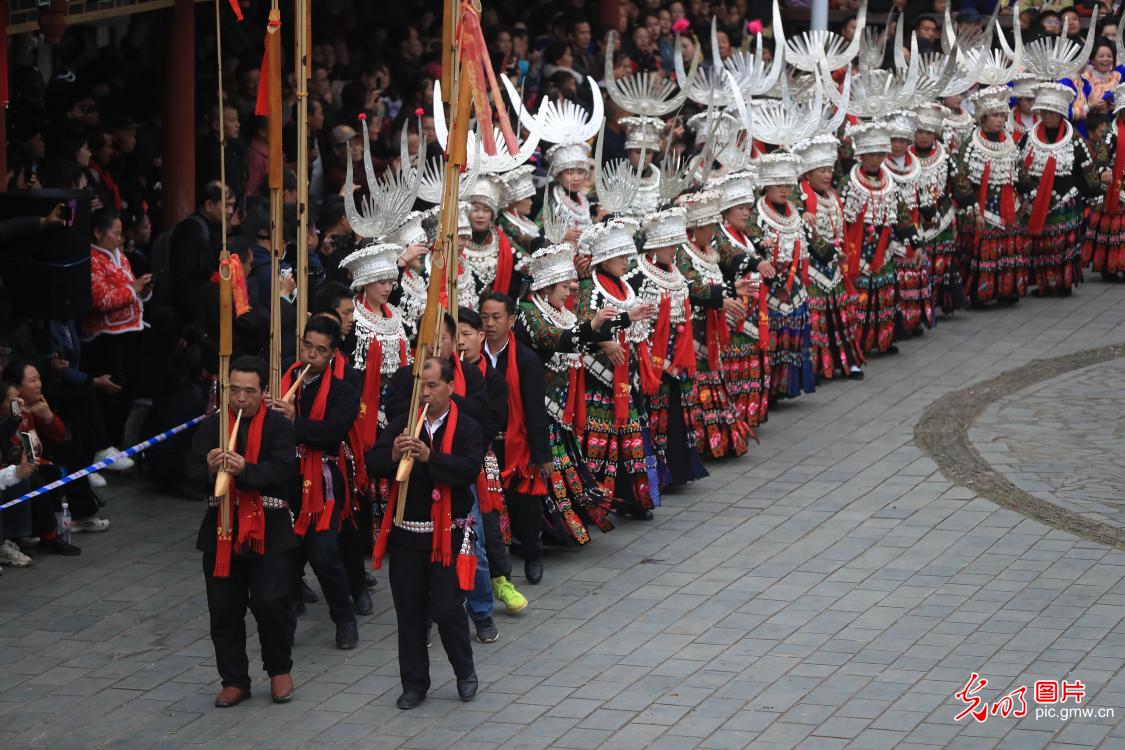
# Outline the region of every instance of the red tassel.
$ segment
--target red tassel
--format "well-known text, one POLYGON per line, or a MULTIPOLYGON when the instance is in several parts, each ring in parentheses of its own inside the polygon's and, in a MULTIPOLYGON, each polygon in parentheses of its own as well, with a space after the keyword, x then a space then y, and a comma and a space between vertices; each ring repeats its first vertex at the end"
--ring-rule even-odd
POLYGON ((475 577, 477 565, 477 559, 475 554, 465 554, 463 553, 458 555, 456 566, 457 575, 459 586, 463 591, 470 591, 474 589, 475 585, 475 577))
POLYGON ((214 577, 219 578, 229 578, 231 568, 232 540, 229 538, 219 538, 216 545, 216 560, 213 572, 214 577))
POLYGON ((234 14, 239 22, 243 21, 244 19, 239 0, 229 0, 230 7, 231 7, 234 14))

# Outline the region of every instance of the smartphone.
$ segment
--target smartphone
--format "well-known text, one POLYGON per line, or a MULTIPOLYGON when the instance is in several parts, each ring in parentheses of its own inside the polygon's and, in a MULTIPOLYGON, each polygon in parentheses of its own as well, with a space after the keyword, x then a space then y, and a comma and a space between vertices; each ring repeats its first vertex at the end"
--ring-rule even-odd
POLYGON ((63 204, 60 210, 60 217, 66 226, 73 226, 77 209, 76 201, 68 201, 67 203, 63 204))
POLYGON ((22 411, 20 404, 15 400, 10 401, 10 409, 12 417, 17 418, 21 417, 22 411))
POLYGON ((34 462, 38 457, 35 452, 33 442, 29 432, 21 431, 19 434, 21 445, 24 455, 27 456, 29 462, 34 462))

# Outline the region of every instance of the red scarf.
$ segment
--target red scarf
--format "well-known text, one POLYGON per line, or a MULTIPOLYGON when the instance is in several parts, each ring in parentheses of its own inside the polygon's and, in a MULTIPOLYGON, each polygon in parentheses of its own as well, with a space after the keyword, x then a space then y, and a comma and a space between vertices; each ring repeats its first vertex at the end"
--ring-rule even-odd
POLYGON ((496 275, 492 287, 492 291, 510 295, 510 286, 514 265, 514 255, 509 238, 498 226, 494 226, 492 230, 497 234, 499 248, 496 269, 496 275))
POLYGON ((467 391, 466 383, 461 361, 456 357, 452 358, 454 372, 453 389, 454 394, 464 397, 467 391))
MULTIPOLYGON (((433 501, 431 505, 431 521, 434 527, 430 559, 447 567, 452 564, 452 542, 451 533, 453 522, 451 510, 452 488, 446 483, 434 482, 433 501)), ((385 555, 399 497, 400 483, 395 482, 383 515, 373 552, 373 565, 375 569, 381 568, 385 555)), ((439 452, 449 454, 453 453, 454 441, 458 420, 458 407, 451 399, 444 426, 444 431, 439 452)), ((467 567, 458 559, 458 575, 461 587, 466 590, 471 589, 473 582, 470 576, 467 589, 461 568, 467 567)), ((475 556, 472 556, 472 566, 475 574, 475 556)), ((422 410, 419 410, 417 418, 422 420, 422 410)), ((431 443, 431 452, 436 450, 431 443)), ((462 551, 461 558, 467 557, 462 551)))
POLYGON ((120 190, 113 179, 109 172, 94 160, 90 160, 89 165, 93 171, 97 174, 99 180, 110 192, 112 196, 113 207, 116 211, 121 212, 123 205, 120 190))
MULTIPOLYGON (((300 470, 302 478, 302 502, 300 514, 294 526, 295 533, 302 537, 311 527, 318 531, 328 530, 334 506, 334 498, 325 500, 325 481, 323 463, 323 451, 304 446, 300 459, 300 470)), ((322 373, 316 396, 310 414, 304 416, 313 421, 323 420, 333 378, 343 378, 342 357, 333 364, 332 369, 327 369, 322 373)), ((288 369, 283 377, 281 389, 285 393, 290 388, 297 369, 305 365, 298 361, 288 369)), ((300 397, 298 393, 297 401, 299 414, 300 397)))
POLYGON ((505 467, 502 475, 505 487, 521 494, 536 496, 546 494, 546 487, 539 468, 530 466, 531 460, 524 405, 520 388, 520 375, 517 360, 517 344, 514 333, 510 330, 506 354, 507 360, 506 379, 508 386, 508 416, 504 439, 504 461, 505 467))
MULTIPOLYGON (((846 276, 851 284, 858 275, 866 223, 865 219, 867 206, 866 202, 858 213, 854 222, 846 223, 845 240, 846 253, 848 265, 846 276)), ((885 259, 885 254, 891 238, 891 227, 885 226, 880 229, 878 241, 870 266, 872 274, 882 271, 885 259)))
MULTIPOLYGON (((233 549, 247 545, 255 554, 265 554, 265 529, 261 493, 257 491, 239 489, 237 478, 232 481, 231 500, 235 505, 238 521, 238 540, 232 540, 231 536, 223 534, 221 514, 217 514, 217 531, 216 560, 213 575, 218 578, 229 578, 233 549)), ((246 464, 256 464, 258 460, 266 409, 261 406, 251 421, 243 454, 246 464)), ((228 433, 234 427, 235 418, 228 410, 228 433)))
POLYGON ((657 319, 654 327, 650 361, 641 361, 641 374, 645 393, 650 396, 655 394, 659 388, 662 371, 668 369, 694 376, 695 370, 694 343, 692 337, 690 300, 685 300, 684 309, 685 323, 678 326, 676 332, 676 341, 671 363, 667 361, 668 347, 672 332, 671 323, 671 294, 663 293, 659 302, 657 319))
MULTIPOLYGON (((383 355, 382 346, 377 337, 373 335, 368 348, 360 408, 357 423, 364 451, 370 450, 377 440, 378 422, 382 385, 381 380, 381 370, 383 355)), ((408 360, 406 340, 399 340, 400 362, 405 365, 408 360)), ((385 317, 391 317, 388 305, 382 305, 381 312, 385 317)), ((362 304, 366 309, 371 310, 365 299, 356 299, 356 305, 362 304)))
POLYGON ((1104 213, 1114 214, 1119 211, 1120 193, 1122 185, 1123 173, 1125 173, 1125 118, 1119 117, 1116 122, 1116 146, 1110 184, 1108 188, 1108 193, 1104 205, 1104 213))
MULTIPOLYGON (((630 394, 631 388, 629 374, 629 361, 630 355, 629 344, 623 331, 619 331, 617 336, 618 342, 623 351, 623 364, 613 365, 613 395, 615 427, 622 427, 628 422, 630 407, 630 394)), ((604 280, 603 288, 614 298, 623 302, 628 297, 623 282, 615 277, 607 275, 604 280)), ((592 274, 599 279, 603 279, 596 269, 592 274)))
MULTIPOLYGON (((1045 226, 1046 217, 1049 210, 1057 166, 1055 156, 1050 155, 1045 165, 1037 186, 1037 192, 1033 203, 1027 229, 1030 236, 1040 236, 1045 226)), ((1046 142, 1046 126, 1041 122, 1036 128, 1036 134, 1040 141, 1046 142)), ((1025 168, 1030 168, 1034 155, 1029 152, 1025 162, 1025 168)), ((1061 135, 1064 126, 1060 125, 1058 134, 1061 135)))

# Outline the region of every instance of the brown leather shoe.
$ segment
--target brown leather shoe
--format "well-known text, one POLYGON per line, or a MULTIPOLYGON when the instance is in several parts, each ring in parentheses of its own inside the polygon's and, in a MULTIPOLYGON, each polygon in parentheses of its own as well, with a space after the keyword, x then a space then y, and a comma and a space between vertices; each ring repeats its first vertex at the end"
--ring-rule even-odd
POLYGON ((292 699, 294 692, 294 685, 290 674, 284 674, 271 677, 271 692, 273 701, 277 703, 285 703, 292 699))
POLYGON ((228 686, 223 688, 214 701, 215 706, 221 708, 233 707, 250 697, 250 691, 236 686, 228 686))

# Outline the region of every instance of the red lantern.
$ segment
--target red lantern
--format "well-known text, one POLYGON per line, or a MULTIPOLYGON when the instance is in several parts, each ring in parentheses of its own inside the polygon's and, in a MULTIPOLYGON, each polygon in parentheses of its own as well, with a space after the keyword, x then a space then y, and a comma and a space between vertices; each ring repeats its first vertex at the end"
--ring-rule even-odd
POLYGON ((50 45, 58 45, 66 26, 66 0, 50 0, 49 6, 42 6, 40 9, 38 22, 40 30, 44 37, 45 42, 50 45))

